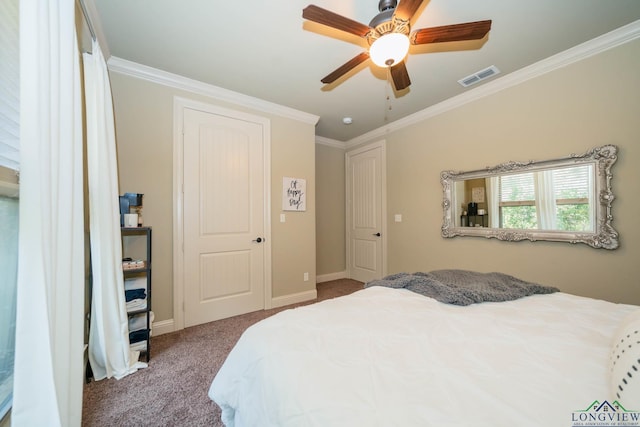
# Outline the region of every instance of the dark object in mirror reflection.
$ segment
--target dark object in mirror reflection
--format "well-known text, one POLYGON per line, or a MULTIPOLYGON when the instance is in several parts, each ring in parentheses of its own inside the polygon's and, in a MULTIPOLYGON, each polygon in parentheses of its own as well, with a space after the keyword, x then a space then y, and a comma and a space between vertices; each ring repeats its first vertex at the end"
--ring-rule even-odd
POLYGON ((473 202, 470 202, 468 205, 468 215, 477 215, 477 210, 478 208, 477 203, 473 202))

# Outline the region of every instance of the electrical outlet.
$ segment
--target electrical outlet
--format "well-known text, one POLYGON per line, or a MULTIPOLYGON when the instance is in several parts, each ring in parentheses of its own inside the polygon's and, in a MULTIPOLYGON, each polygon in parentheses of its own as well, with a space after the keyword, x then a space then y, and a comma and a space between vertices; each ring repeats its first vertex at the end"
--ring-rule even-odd
POLYGON ((309 273, 307 272, 305 272, 303 278, 304 281, 308 281, 309 279, 309 273))

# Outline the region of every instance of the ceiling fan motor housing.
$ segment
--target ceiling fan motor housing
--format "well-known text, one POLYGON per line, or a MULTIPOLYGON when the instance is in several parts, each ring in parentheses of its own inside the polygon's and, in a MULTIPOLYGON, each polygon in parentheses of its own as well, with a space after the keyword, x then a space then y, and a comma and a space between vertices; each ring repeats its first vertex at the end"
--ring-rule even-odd
POLYGON ((379 5, 378 3, 378 8, 380 12, 383 12, 390 9, 395 9, 397 5, 397 0, 380 0, 379 5))
MULTIPOLYGON (((393 14, 395 9, 390 9, 383 11, 378 14, 370 21, 369 26, 377 30, 378 30, 378 27, 389 26, 388 32, 392 30, 392 22, 393 14)), ((383 30, 383 28, 380 29, 383 30)))
POLYGON ((384 35, 390 33, 398 33, 408 35, 410 31, 410 27, 409 22, 394 16, 395 11, 397 4, 397 0, 381 0, 378 5, 379 13, 370 21, 369 25, 373 30, 369 32, 366 36, 369 45, 373 44, 374 41, 384 35))

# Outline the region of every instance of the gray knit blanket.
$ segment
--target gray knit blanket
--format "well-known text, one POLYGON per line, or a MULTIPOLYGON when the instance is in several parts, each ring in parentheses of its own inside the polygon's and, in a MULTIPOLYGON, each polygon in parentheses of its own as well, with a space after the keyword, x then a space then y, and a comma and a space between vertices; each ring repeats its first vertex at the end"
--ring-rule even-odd
POLYGON ((509 301, 535 294, 546 294, 558 292, 559 289, 525 281, 509 275, 495 272, 485 273, 463 270, 437 270, 426 273, 418 272, 413 274, 399 273, 366 283, 364 287, 377 286, 383 286, 393 288, 404 288, 435 299, 443 303, 465 306, 476 303, 509 301))

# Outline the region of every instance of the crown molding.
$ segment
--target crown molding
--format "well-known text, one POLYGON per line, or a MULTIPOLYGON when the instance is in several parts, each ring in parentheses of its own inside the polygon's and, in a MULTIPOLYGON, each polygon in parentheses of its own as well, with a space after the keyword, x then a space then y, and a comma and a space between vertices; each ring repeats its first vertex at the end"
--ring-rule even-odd
POLYGON ((316 144, 318 144, 332 147, 337 148, 344 149, 348 148, 345 142, 333 139, 320 136, 316 136, 315 139, 316 144))
POLYGON ((108 67, 110 71, 126 75, 177 89, 213 98, 222 101, 231 103, 255 110, 311 124, 315 126, 319 120, 319 116, 304 112, 226 89, 196 80, 123 59, 112 55, 108 62, 108 67))
POLYGON ((345 142, 346 147, 352 147, 381 138, 392 131, 396 131, 493 94, 566 66, 640 38, 640 19, 627 25, 528 66, 485 83, 464 93, 448 99, 418 112, 359 136, 345 142))

